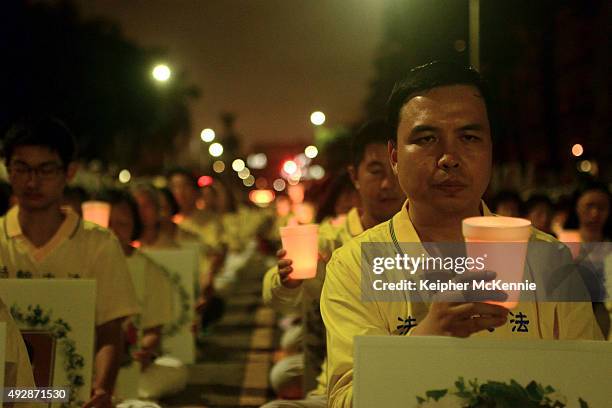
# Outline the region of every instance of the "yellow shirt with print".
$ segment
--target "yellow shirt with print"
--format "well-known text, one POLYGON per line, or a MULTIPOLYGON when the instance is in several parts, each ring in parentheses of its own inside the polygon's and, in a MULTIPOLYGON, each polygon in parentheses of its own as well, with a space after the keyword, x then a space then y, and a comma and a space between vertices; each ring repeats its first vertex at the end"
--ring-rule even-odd
MULTIPOLYGON (((409 335, 410 329, 425 317, 428 311, 428 304, 407 301, 389 302, 373 301, 363 302, 361 296, 361 244, 370 242, 391 243, 395 240, 399 242, 421 242, 409 218, 406 206, 389 221, 380 224, 354 239, 335 252, 327 266, 327 274, 321 298, 321 310, 327 331, 328 364, 327 368, 328 394, 328 407, 352 407, 353 357, 353 337, 360 335, 409 335)), ((563 303, 547 302, 522 302, 511 312, 507 324, 492 331, 482 331, 472 337, 506 338, 517 339, 523 338, 560 339, 602 339, 602 335, 594 318, 590 302, 567 302, 563 303)), ((555 243, 555 239, 533 228, 532 240, 555 243)), ((558 262, 571 262, 569 251, 560 244, 563 250, 559 251, 558 262)), ((492 215, 483 203, 483 214, 492 215)))
POLYGON ((325 265, 334 250, 340 247, 363 231, 358 211, 355 207, 349 211, 345 221, 336 226, 333 220, 323 222, 319 228, 319 240, 318 240, 320 259, 318 263, 316 277, 305 281, 296 288, 286 288, 281 284, 276 265, 267 271, 263 283, 263 301, 278 311, 286 313, 293 312, 301 312, 303 317, 304 330, 305 378, 316 378, 316 384, 307 382, 305 387, 307 391, 314 388, 313 395, 322 395, 326 393, 325 352, 325 331, 321 320, 320 307, 320 297, 325 277, 325 265))

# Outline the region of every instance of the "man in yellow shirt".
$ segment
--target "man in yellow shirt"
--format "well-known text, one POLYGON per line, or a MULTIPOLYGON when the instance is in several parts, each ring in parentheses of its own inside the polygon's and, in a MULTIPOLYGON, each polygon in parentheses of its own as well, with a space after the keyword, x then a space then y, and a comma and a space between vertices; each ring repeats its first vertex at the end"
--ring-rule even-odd
POLYGON ((109 230, 84 221, 70 208, 61 208, 64 186, 74 175, 77 169, 74 160, 75 144, 71 132, 58 120, 48 117, 37 117, 15 124, 7 133, 4 145, 4 154, 12 188, 19 204, 11 209, 0 221, 0 249, 1 277, 16 278, 72 278, 95 279, 97 283, 95 322, 96 330, 95 375, 91 398, 84 407, 110 407, 112 394, 119 366, 122 343, 121 324, 123 319, 139 312, 131 280, 128 273, 126 261, 117 240, 109 230))
MULTIPOLYGON (((279 259, 278 266, 269 270, 264 277, 263 294, 264 302, 271 305, 279 311, 301 310, 304 328, 304 391, 309 392, 307 400, 295 401, 272 402, 264 406, 270 408, 279 406, 288 407, 311 407, 326 406, 326 375, 320 371, 325 368, 325 332, 320 313, 319 300, 325 276, 325 260, 329 259, 332 252, 368 228, 387 220, 401 207, 404 197, 387 158, 387 141, 391 134, 388 126, 383 120, 375 120, 365 124, 356 134, 352 142, 352 162, 348 170, 360 196, 362 209, 354 208, 350 210, 344 222, 337 226, 330 222, 323 223, 319 230, 319 252, 322 259, 319 263, 316 278, 304 281, 291 279, 289 275, 292 271, 290 259, 279 259)), ((284 257, 285 253, 282 249, 279 253, 280 258, 284 257)))
MULTIPOLYGON (((370 229, 335 252, 327 266, 327 274, 321 298, 321 310, 327 331, 328 367, 327 366, 329 407, 352 407, 353 355, 353 338, 357 335, 437 335, 466 337, 474 335, 508 338, 602 339, 598 329, 589 303, 522 303, 511 313, 501 306, 479 302, 449 302, 441 300, 428 303, 414 301, 406 295, 405 301, 362 301, 361 243, 387 243, 399 249, 402 242, 463 242, 461 226, 463 218, 490 214, 481 199, 488 185, 492 167, 491 108, 489 94, 479 74, 474 70, 448 63, 437 62, 413 69, 406 78, 396 85, 389 101, 389 123, 396 128, 396 138, 389 142, 389 154, 393 169, 408 200, 402 209, 389 221, 370 229)), ((533 229, 531 240, 555 243, 554 238, 533 229)), ((555 258, 559 265, 570 261, 568 250, 562 247, 555 258)), ((531 272, 537 275, 546 264, 536 262, 531 272)))

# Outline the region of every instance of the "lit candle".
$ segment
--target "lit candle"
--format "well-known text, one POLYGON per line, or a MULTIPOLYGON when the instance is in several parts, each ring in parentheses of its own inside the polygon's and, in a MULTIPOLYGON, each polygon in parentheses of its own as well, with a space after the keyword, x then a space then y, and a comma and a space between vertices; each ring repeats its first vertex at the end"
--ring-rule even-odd
POLYGON ((100 201, 86 201, 82 203, 83 219, 94 223, 106 228, 108 228, 111 207, 109 203, 100 201))
POLYGON ((292 279, 310 279, 316 276, 318 256, 318 225, 314 224, 280 227, 280 234, 283 248, 287 251, 286 258, 291 259, 293 271, 289 276, 292 279))

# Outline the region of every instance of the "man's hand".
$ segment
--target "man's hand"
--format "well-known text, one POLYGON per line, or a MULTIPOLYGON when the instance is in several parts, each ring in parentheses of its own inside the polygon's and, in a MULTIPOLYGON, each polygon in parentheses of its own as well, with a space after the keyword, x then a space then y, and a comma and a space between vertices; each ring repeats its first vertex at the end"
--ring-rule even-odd
POLYGON ((141 368, 143 372, 148 366, 150 366, 157 357, 157 354, 152 350, 144 349, 133 352, 132 355, 133 359, 137 361, 141 364, 141 368))
POLYGON ((103 389, 99 388, 94 388, 92 391, 92 395, 89 401, 83 405, 83 408, 112 408, 112 398, 111 393, 103 389))
MULTIPOLYGON (((507 293, 496 291, 467 292, 449 291, 434 295, 430 309, 423 321, 412 330, 411 335, 432 335, 462 337, 468 337, 476 332, 505 325, 509 311, 501 306, 478 302, 487 300, 502 301, 507 298, 507 293), (468 297, 472 302, 465 302, 468 297)), ((472 280, 483 280, 490 281, 496 277, 495 272, 484 271, 480 272, 474 272, 456 277, 457 282, 468 282, 472 280)))
POLYGON ((276 254, 278 259, 277 267, 278 265, 278 272, 282 285, 287 288, 296 288, 302 284, 302 280, 290 279, 289 275, 293 270, 292 265, 291 267, 292 261, 291 259, 285 259, 286 251, 283 249, 279 249, 276 254))

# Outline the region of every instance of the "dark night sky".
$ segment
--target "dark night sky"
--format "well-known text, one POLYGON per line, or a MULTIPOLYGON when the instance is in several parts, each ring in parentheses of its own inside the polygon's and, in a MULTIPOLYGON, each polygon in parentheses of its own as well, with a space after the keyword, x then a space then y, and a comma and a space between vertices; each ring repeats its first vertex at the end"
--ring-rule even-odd
POLYGON ((220 128, 219 112, 225 109, 238 114, 237 130, 244 135, 247 146, 255 142, 301 141, 307 143, 313 140, 309 116, 312 111, 321 110, 327 114, 327 125, 334 126, 360 119, 364 100, 373 71, 372 63, 382 30, 381 20, 384 2, 380 0, 318 0, 298 1, 276 0, 254 1, 240 0, 192 1, 146 0, 131 1, 119 0, 78 0, 78 4, 87 19, 99 15, 119 22, 126 36, 144 46, 157 46, 167 49, 170 57, 168 62, 173 68, 186 71, 189 80, 199 87, 202 94, 192 105, 193 140, 196 145, 200 130, 205 127, 220 128))

